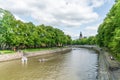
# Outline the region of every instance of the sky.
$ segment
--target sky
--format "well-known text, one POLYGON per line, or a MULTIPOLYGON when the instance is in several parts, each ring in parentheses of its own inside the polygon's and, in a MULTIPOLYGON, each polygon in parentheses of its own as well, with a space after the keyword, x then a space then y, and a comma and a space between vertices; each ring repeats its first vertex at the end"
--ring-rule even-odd
POLYGON ((44 24, 47 25, 53 26, 53 27, 61 29, 66 34, 71 36, 73 40, 74 39, 78 39, 79 37, 80 32, 82 32, 83 36, 90 37, 88 36, 93 36, 97 34, 97 30, 99 26, 103 21, 110 9, 113 5, 114 4, 114 0, 0 0, 0 8, 10 11, 15 17, 18 20, 20 20, 24 22, 32 22, 36 25, 44 24))

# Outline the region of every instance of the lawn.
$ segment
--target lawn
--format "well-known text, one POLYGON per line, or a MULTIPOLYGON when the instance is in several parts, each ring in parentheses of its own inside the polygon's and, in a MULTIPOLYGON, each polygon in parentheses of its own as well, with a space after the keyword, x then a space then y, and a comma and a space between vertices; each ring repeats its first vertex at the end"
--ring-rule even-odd
POLYGON ((12 50, 0 50, 0 54, 12 54, 16 52, 12 50))
MULTIPOLYGON (((54 48, 38 48, 26 49, 21 50, 21 51, 26 52, 33 52, 45 50, 49 50, 58 49, 56 47, 54 48)), ((11 50, 0 50, 0 54, 12 54, 17 53, 15 51, 11 50)))
POLYGON ((49 50, 58 49, 56 48, 34 48, 36 49, 33 48, 31 49, 24 49, 21 51, 28 52, 33 52, 45 50, 49 50))

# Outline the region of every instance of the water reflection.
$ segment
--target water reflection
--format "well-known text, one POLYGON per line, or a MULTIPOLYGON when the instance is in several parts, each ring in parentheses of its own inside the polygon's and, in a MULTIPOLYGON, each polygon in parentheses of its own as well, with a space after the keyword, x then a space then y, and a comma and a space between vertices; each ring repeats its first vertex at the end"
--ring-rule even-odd
POLYGON ((20 64, 21 62, 20 60, 16 60, 7 62, 0 63, 0 80, 96 80, 97 72, 97 56, 98 56, 94 51, 86 49, 80 48, 76 48, 76 49, 71 51, 71 52, 64 54, 59 53, 57 54, 52 54, 40 56, 28 58, 28 61, 26 65, 20 64), (43 59, 41 58, 48 59, 44 62, 40 62, 39 59, 43 59))

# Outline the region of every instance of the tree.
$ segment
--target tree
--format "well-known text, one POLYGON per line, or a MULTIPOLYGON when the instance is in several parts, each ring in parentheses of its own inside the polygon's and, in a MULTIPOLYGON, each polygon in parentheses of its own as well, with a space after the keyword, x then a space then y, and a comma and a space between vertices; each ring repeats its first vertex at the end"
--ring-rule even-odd
POLYGON ((103 22, 99 27, 97 37, 96 36, 97 40, 97 44, 103 47, 105 47, 109 48, 111 52, 115 52, 112 54, 120 53, 120 48, 119 50, 120 46, 120 0, 116 0, 116 2, 113 6, 110 11, 107 15, 103 22))
POLYGON ((15 23, 15 18, 14 17, 9 11, 3 10, 2 10, 4 15, 3 16, 2 20, 0 21, 1 25, 0 23, 0 28, 1 32, 0 30, 1 40, 1 48, 5 48, 3 47, 9 48, 11 43, 10 40, 11 42, 10 36, 11 38, 12 28, 12 27, 16 25, 15 24, 14 21, 15 23))
POLYGON ((0 48, 3 48, 3 46, 6 50, 7 48, 11 49, 15 48, 16 49, 31 48, 46 47, 63 46, 65 44, 69 44, 71 41, 71 37, 69 35, 65 35, 63 31, 59 29, 55 28, 54 28, 51 26, 40 25, 36 26, 31 22, 25 23, 19 20, 16 20, 12 14, 8 11, 2 9, 2 11, 4 14, 3 18, 0 18, 0 48))

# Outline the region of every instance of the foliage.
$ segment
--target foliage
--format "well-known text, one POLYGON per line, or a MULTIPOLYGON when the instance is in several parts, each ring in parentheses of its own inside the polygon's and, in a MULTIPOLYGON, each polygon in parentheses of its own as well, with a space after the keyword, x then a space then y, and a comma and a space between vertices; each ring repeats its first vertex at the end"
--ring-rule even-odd
POLYGON ((98 31, 98 35, 96 36, 97 40, 97 44, 100 46, 109 48, 116 56, 117 57, 118 57, 117 54, 119 55, 120 53, 120 0, 116 0, 116 2, 111 9, 110 12, 109 12, 104 20, 104 21, 99 27, 98 31))
POLYGON ((63 31, 59 29, 55 28, 54 28, 51 26, 39 25, 37 26, 35 25, 31 22, 25 23, 19 20, 16 20, 12 14, 8 11, 1 9, 0 8, 0 13, 3 13, 4 14, 2 18, 0 20, 0 48, 3 49, 15 49, 13 50, 18 49, 31 48, 48 47, 62 46, 64 45, 71 44, 71 37, 69 35, 65 35, 63 31))
POLYGON ((92 36, 91 36, 87 38, 76 39, 78 40, 73 40, 72 43, 74 45, 95 45, 96 43, 96 37, 92 36))

